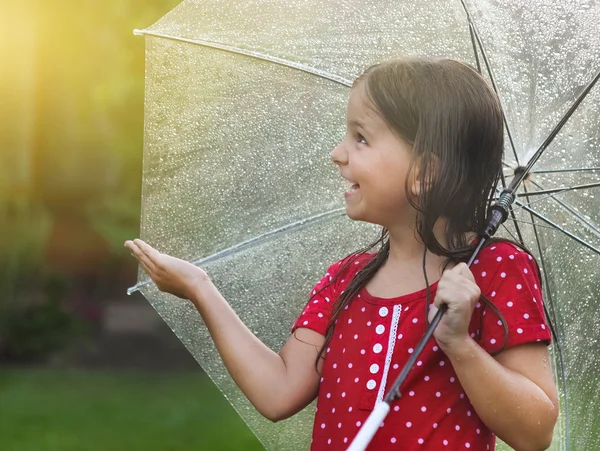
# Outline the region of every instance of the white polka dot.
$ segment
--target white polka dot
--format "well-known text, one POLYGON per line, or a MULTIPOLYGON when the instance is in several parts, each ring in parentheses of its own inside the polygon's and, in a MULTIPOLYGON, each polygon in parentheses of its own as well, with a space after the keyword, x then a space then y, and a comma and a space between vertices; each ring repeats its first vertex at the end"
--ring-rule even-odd
POLYGON ((517 331, 517 333, 522 334, 523 333, 523 329, 522 328, 518 328, 517 331))
POLYGON ((436 344, 434 347, 433 345, 433 351, 437 352, 439 348, 438 347, 436 344))
POLYGON ((348 409, 348 412, 352 412, 353 409, 351 405, 348 409))
POLYGON ((379 311, 379 315, 382 317, 384 317, 388 315, 389 311, 386 307, 381 307, 379 311))
POLYGON ((447 413, 451 413, 451 410, 453 409, 450 408, 445 409, 447 410, 447 413))
POLYGON ((424 378, 425 381, 429 381, 430 379, 430 378, 427 374, 424 378))
POLYGON ((478 302, 476 305, 476 308, 480 308, 481 307, 481 303, 478 302))
POLYGON ((360 427, 362 423, 360 422, 362 421, 357 421, 356 424, 357 427, 360 427))
POLYGON ((501 262, 502 261, 502 257, 500 256, 498 256, 496 260, 497 262, 501 262))
POLYGON ((529 260, 532 260, 533 259, 531 255, 528 255, 529 260))
POLYGON ((327 393, 326 397, 329 398, 331 398, 331 393, 327 393))
POLYGON ((340 383, 341 379, 342 378, 338 378, 336 382, 339 383, 340 383))
POLYGON ((338 423, 338 428, 341 428, 342 427, 342 423, 340 423, 342 422, 338 423))
POLYGON ((404 334, 399 334, 398 337, 398 339, 402 339, 403 335, 404 334))
POLYGON ((521 284, 517 284, 516 287, 519 291, 520 290, 522 289, 522 285, 521 284))
POLYGON ((451 377, 450 380, 451 383, 454 383, 456 379, 454 378, 456 377, 451 377))
POLYGON ((307 325, 308 323, 308 321, 304 321, 303 324, 303 325, 307 325))
POLYGON ((359 379, 357 376, 354 381, 356 383, 360 382, 359 381, 359 379))
POLYGON ((409 393, 409 397, 410 395, 411 397, 415 395, 415 392, 414 391, 410 391, 409 393))
POLYGON ((541 327, 542 329, 546 329, 546 328, 545 324, 542 324, 541 327))
POLYGON ((393 369, 398 369, 399 367, 399 365, 398 364, 394 364, 393 367, 393 369))
POLYGON ((354 337, 355 340, 358 339, 358 334, 355 334, 354 337))
POLYGON ((496 248, 496 246, 492 246, 491 249, 491 250, 495 250, 496 248))
POLYGON ((537 284, 534 284, 534 288, 537 289, 538 288, 537 284))
POLYGON ((426 406, 422 406, 421 409, 422 412, 426 412, 427 409, 426 406))
POLYGON ((472 263, 477 264, 479 263, 479 260, 477 259, 472 263))
POLYGON ((413 318, 412 322, 415 324, 418 322, 418 318, 413 318))
POLYGON ((360 352, 360 353, 364 355, 366 352, 363 348, 360 352))
POLYGON ((411 354, 415 351, 414 350, 413 348, 409 348, 408 351, 409 354, 411 354))
POLYGON ((366 308, 364 307, 362 307, 361 310, 363 312, 365 312, 366 308))
POLYGON ((526 274, 528 274, 528 269, 526 268, 524 268, 523 272, 526 274))
POLYGON ((470 448, 470 443, 468 442, 466 442, 465 445, 466 448, 470 448))
POLYGON ((326 443, 331 444, 331 439, 328 439, 328 442, 326 443))
POLYGON ((433 427, 435 430, 438 426, 438 424, 436 423, 435 424, 434 422, 433 427))
POLYGON ((341 396, 344 398, 346 395, 346 393, 344 392, 342 392, 341 396))
POLYGON ((348 365, 348 368, 352 368, 353 366, 352 362, 351 364, 350 362, 348 365))
POLYGON ((498 320, 497 323, 499 326, 502 326, 502 321, 500 320, 498 320))
POLYGON ((435 393, 436 397, 441 397, 441 393, 438 391, 437 393, 436 391, 436 395, 435 393))
POLYGON ((351 324, 352 323, 352 319, 350 319, 352 318, 348 319, 348 324, 351 324))
POLYGON ((456 431, 459 431, 460 430, 460 426, 458 425, 455 426, 456 431))
POLYGON ((379 370, 379 365, 375 364, 372 364, 370 367, 370 371, 372 374, 376 374, 379 370))
POLYGON ((506 273, 504 272, 503 272, 500 274, 501 278, 505 278, 506 277, 506 273))
POLYGON ((332 413, 335 413, 336 409, 334 408, 336 407, 332 408, 332 413))
POLYGON ((470 416, 472 415, 471 411, 467 411, 467 416, 471 417, 470 416))
POLYGON ((332 365, 334 369, 337 368, 337 363, 335 363, 332 365))
POLYGON ((448 445, 448 440, 443 440, 443 445, 446 446, 448 445))
POLYGON ((343 442, 346 443, 348 442, 348 438, 346 437, 344 437, 343 442))
POLYGON ((491 297, 495 297, 496 296, 496 292, 494 290, 491 294, 491 297))
POLYGON ((318 317, 321 318, 323 317, 323 314, 322 313, 318 313, 318 317))
POLYGON ((530 317, 528 313, 526 313, 522 316, 526 319, 530 319, 528 318, 530 317))
POLYGON ((487 274, 484 270, 481 274, 482 277, 486 277, 487 274))
POLYGON ((511 260, 515 258, 514 255, 509 255, 509 259, 511 259, 511 260))
POLYGON ((461 398, 459 399, 464 399, 465 396, 464 393, 461 393, 459 397, 461 398))
POLYGON ((479 433, 481 432, 479 428, 477 428, 476 431, 477 434, 481 434, 479 433))
POLYGON ((321 426, 322 429, 325 429, 326 425, 325 423, 322 423, 321 426))
POLYGON ((443 360, 439 362, 440 367, 441 366, 444 366, 445 364, 445 360, 444 362, 443 360))
POLYGON ((398 406, 394 406, 394 411, 396 411, 396 412, 400 410, 400 407, 398 406))
POLYGON ((375 353, 379 353, 381 352, 383 348, 381 344, 378 343, 374 345, 373 350, 375 353))
POLYGON ((314 300, 313 303, 315 304, 319 302, 319 300, 314 300))
POLYGON ((508 307, 512 307, 514 305, 512 301, 509 301, 507 304, 508 307))
POLYGON ((390 439, 391 443, 396 443, 396 439, 397 438, 393 437, 390 439))
POLYGON ((381 335, 382 334, 385 332, 385 326, 380 324, 380 325, 377 326, 375 330, 377 334, 381 335))
POLYGON ((376 386, 376 381, 371 379, 367 383, 367 387, 369 390, 373 390, 376 386))
POLYGON ((422 366, 422 361, 419 361, 415 364, 418 366, 422 366))
POLYGON ((421 438, 419 438, 418 441, 419 444, 423 444, 424 442, 425 441, 421 438))
POLYGON ((342 334, 339 334, 339 339, 342 339, 342 334))
POLYGON ((367 326, 370 326, 372 324, 371 321, 368 321, 367 324, 367 326))
POLYGON ((493 344, 497 343, 496 342, 496 341, 493 337, 491 340, 490 338, 490 343, 493 344))
POLYGON ((410 428, 412 425, 412 423, 411 422, 407 422, 406 425, 406 427, 410 428))

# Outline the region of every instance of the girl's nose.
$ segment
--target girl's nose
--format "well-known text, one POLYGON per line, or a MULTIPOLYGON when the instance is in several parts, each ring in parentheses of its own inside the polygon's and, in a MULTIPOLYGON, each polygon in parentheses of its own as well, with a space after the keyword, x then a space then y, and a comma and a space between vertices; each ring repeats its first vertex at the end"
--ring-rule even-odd
POLYGON ((331 152, 331 158, 333 163, 337 165, 342 165, 347 163, 347 155, 344 149, 343 148, 343 142, 342 140, 331 152))

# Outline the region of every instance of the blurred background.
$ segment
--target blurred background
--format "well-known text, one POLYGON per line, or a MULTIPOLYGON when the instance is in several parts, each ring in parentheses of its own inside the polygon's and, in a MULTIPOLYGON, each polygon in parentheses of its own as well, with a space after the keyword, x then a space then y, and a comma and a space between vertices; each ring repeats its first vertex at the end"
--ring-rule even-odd
POLYGON ((0 4, 0 447, 3 451, 180 450, 261 450, 259 443, 181 344, 139 292, 128 298, 126 288, 135 284, 138 267, 123 247, 123 241, 139 235, 142 159, 144 75, 144 38, 133 36, 133 29, 149 26, 176 5, 180 0, 66 0, 46 1, 24 0, 0 4))

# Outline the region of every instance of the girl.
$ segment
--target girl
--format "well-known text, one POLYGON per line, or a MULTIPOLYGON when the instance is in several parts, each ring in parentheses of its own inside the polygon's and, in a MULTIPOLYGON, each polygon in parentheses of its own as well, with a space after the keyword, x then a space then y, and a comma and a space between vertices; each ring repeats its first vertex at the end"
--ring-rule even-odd
POLYGON ((275 422, 295 414, 318 396, 311 451, 346 449, 376 403, 383 398, 417 344, 438 307, 445 303, 449 309, 401 389, 402 395, 372 440, 369 450, 492 450, 497 436, 518 450, 540 450, 549 447, 558 412, 558 402, 547 351, 550 335, 543 313, 538 268, 530 255, 507 241, 494 240, 482 250, 470 270, 465 264, 484 228, 488 201, 500 176, 503 145, 503 124, 498 99, 475 70, 452 60, 400 59, 371 67, 355 81, 348 103, 346 136, 330 155, 351 188, 345 194, 347 216, 383 226, 380 241, 333 264, 314 288, 309 301, 292 328, 292 334, 279 354, 270 350, 247 329, 202 270, 181 260, 160 253, 138 239, 124 243, 160 289, 192 301, 204 320, 230 374, 255 407, 266 417, 275 422), (366 252, 380 243, 377 253, 366 252))

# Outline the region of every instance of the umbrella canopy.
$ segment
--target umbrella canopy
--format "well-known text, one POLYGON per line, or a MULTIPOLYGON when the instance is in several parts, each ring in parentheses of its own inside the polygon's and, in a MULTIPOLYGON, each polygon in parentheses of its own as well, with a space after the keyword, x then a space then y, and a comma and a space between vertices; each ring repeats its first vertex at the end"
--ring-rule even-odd
MULTIPOLYGON (((509 1, 330 0, 272 0, 228 2, 217 0, 187 0, 141 34, 147 36, 145 132, 141 238, 164 252, 201 265, 246 324, 269 346, 278 350, 289 336, 289 328, 308 299, 308 291, 331 263, 379 237, 380 231, 373 225, 353 222, 344 216, 344 183, 328 155, 345 132, 345 110, 351 81, 370 64, 400 55, 454 58, 479 68, 499 92, 507 123, 506 179, 526 164, 600 70, 600 4, 593 1, 509 1)), ((500 233, 523 241, 543 263, 547 302, 562 345, 566 384, 560 383, 570 402, 568 429, 562 415, 553 449, 563 449, 567 432, 574 450, 600 448, 600 439, 587 433, 600 427, 600 365, 589 356, 600 350, 598 310, 600 301, 600 208, 593 188, 519 197, 514 207, 514 215, 500 233)), ((312 406, 288 421, 273 425, 258 414, 231 380, 199 316, 192 306, 157 290, 140 270, 138 284, 129 291, 139 289, 161 315, 269 450, 307 449, 312 427, 312 406)), ((593 88, 549 145, 522 187, 529 192, 596 183, 600 164, 600 89, 593 88)))

